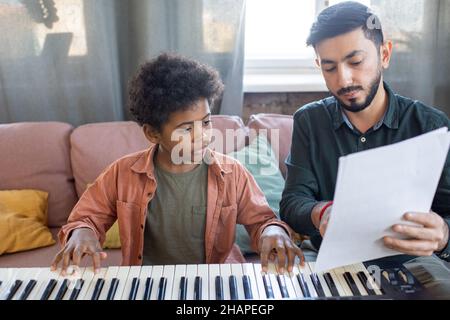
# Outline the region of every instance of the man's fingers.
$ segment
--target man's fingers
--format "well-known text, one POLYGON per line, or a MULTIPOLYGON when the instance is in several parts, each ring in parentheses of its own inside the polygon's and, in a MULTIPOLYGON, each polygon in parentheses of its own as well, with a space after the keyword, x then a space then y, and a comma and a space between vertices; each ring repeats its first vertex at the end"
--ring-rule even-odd
MULTIPOLYGON (((397 239, 390 237, 384 237, 384 243, 388 248, 399 251, 403 253, 420 252, 432 253, 438 249, 438 244, 432 241, 418 240, 403 240, 397 239)), ((415 255, 417 254, 412 254, 415 255)))
POLYGON ((407 237, 420 240, 439 241, 439 240, 434 229, 430 229, 421 227, 410 226, 404 225, 395 225, 392 230, 407 237))
POLYGON ((294 246, 292 246, 290 242, 286 242, 285 244, 288 258, 288 264, 287 266, 288 272, 292 272, 294 264, 295 264, 295 258, 297 254, 296 250, 294 246))
POLYGON ((407 221, 413 222, 423 226, 431 228, 435 228, 438 227, 441 221, 439 216, 435 214, 431 213, 406 213, 403 218, 407 221))
POLYGON ((268 268, 269 252, 267 250, 263 250, 263 248, 260 253, 261 264, 262 270, 263 272, 267 272, 268 268))

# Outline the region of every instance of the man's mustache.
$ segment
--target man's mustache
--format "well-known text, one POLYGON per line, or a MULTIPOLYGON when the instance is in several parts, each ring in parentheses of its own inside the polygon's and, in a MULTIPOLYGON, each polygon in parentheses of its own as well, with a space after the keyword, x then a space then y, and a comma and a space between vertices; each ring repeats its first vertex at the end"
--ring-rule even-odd
POLYGON ((351 86, 349 87, 343 88, 338 91, 337 93, 339 96, 344 95, 350 93, 354 91, 358 91, 363 90, 363 87, 361 86, 351 86))

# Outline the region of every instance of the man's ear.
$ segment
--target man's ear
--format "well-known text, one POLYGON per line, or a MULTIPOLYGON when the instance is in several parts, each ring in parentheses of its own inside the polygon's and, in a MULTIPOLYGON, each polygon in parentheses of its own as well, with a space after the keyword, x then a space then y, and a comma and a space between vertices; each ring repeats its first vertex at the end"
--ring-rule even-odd
POLYGON ((319 58, 317 57, 315 60, 315 62, 316 66, 320 68, 321 67, 319 58))
POLYGON ((386 70, 389 66, 392 55, 393 49, 393 44, 391 40, 386 40, 380 48, 380 54, 382 67, 386 70))
POLYGON ((161 136, 158 130, 150 125, 148 124, 144 124, 143 126, 143 130, 144 134, 149 141, 154 144, 158 144, 160 142, 160 138, 161 136))

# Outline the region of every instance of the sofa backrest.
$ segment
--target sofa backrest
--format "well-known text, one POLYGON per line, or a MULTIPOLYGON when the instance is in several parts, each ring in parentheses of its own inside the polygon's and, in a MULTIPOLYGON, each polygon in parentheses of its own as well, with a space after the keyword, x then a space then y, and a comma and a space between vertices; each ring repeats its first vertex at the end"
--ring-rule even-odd
POLYGON ((48 223, 49 227, 57 227, 66 223, 67 217, 77 200, 77 195, 75 191, 70 161, 70 147, 69 140, 73 127, 67 123, 49 122, 41 122, 37 123, 17 123, 0 125, 0 190, 35 189, 49 192, 48 223))

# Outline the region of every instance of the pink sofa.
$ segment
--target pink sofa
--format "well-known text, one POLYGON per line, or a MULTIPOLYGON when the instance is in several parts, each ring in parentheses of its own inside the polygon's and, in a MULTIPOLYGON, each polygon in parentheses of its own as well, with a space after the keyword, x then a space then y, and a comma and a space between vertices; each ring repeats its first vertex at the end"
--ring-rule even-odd
MULTIPOLYGON (((93 182, 102 170, 115 160, 127 154, 147 148, 149 144, 142 133, 141 129, 135 122, 117 122, 88 124, 74 128, 69 124, 56 122, 22 123, 0 124, 0 190, 25 189, 37 189, 49 192, 48 225, 55 239, 60 228, 66 221, 71 210, 89 183, 93 182)), ((240 135, 247 137, 249 130, 268 129, 270 141, 270 129, 280 129, 280 138, 281 144, 279 149, 280 169, 284 176, 286 171, 284 160, 289 152, 292 130, 292 116, 259 114, 251 117, 246 127, 238 116, 213 116, 213 126, 223 132, 227 129, 239 129, 240 135)), ((61 247, 58 243, 53 246, 0 256, 0 267, 47 267, 61 247)), ((121 265, 121 250, 108 250, 108 258, 102 265, 121 265)), ((235 139, 242 142, 234 148, 239 149, 250 139, 235 139)), ((82 263, 91 263, 86 257, 82 263)), ((234 150, 224 150, 229 152, 234 150)))

